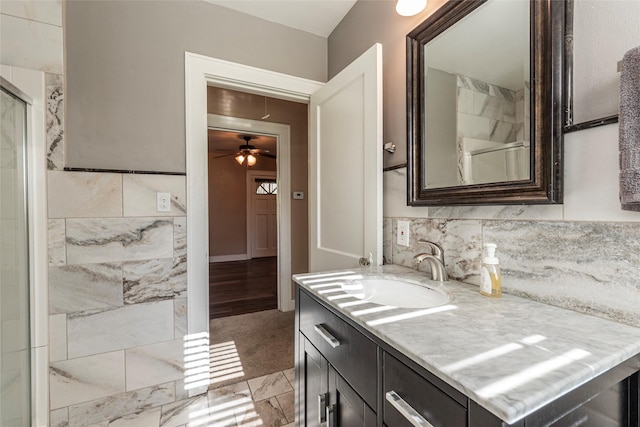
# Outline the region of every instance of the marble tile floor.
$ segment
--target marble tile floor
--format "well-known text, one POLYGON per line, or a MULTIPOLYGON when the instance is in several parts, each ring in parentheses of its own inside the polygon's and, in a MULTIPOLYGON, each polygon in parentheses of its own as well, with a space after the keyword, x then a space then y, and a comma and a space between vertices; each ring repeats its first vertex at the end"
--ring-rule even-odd
MULTIPOLYGON (((294 427, 294 368, 210 390, 205 394, 113 420, 104 426, 115 427, 256 427, 275 427, 279 426, 294 427)), ((95 426, 103 427, 102 423, 95 426)))

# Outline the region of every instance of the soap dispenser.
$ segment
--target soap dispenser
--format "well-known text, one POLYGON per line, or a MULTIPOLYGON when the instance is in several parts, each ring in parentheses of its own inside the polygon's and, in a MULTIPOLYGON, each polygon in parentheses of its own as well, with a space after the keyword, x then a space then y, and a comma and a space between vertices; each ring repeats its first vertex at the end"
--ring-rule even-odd
POLYGON ((481 272, 480 285, 480 293, 488 297, 497 298, 501 297, 501 275, 498 258, 495 255, 497 245, 493 243, 487 243, 483 246, 486 248, 486 257, 483 258, 483 264, 481 272))

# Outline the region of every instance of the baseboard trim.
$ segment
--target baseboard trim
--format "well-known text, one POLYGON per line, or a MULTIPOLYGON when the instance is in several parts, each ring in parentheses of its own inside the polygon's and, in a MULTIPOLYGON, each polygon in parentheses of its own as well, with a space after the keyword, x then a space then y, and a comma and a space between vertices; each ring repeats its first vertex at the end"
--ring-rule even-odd
POLYGON ((249 255, 247 254, 235 254, 231 255, 211 256, 210 256, 208 261, 214 263, 218 262, 222 262, 235 261, 246 260, 250 259, 249 255))
POLYGON ((283 312, 286 312, 295 310, 295 300, 290 300, 286 306, 281 308, 280 310, 283 312))

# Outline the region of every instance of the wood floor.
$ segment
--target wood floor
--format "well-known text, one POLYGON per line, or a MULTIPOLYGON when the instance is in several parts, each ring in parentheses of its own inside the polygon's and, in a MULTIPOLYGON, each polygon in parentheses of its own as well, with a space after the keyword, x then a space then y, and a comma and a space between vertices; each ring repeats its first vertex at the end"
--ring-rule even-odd
POLYGON ((266 258, 256 258, 251 260, 214 263, 209 263, 209 299, 210 319, 277 308, 277 257, 268 257, 266 258))

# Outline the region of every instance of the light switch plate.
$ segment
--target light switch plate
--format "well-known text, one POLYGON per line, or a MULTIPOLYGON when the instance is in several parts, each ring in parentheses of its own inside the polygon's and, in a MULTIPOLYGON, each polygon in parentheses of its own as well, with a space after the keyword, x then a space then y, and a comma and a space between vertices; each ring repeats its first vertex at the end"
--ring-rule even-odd
POLYGON ((298 191, 294 191, 293 194, 293 199, 298 200, 303 200, 304 198, 304 192, 298 191))
POLYGON ((410 221, 397 221, 397 244, 401 246, 409 246, 410 238, 410 221))

